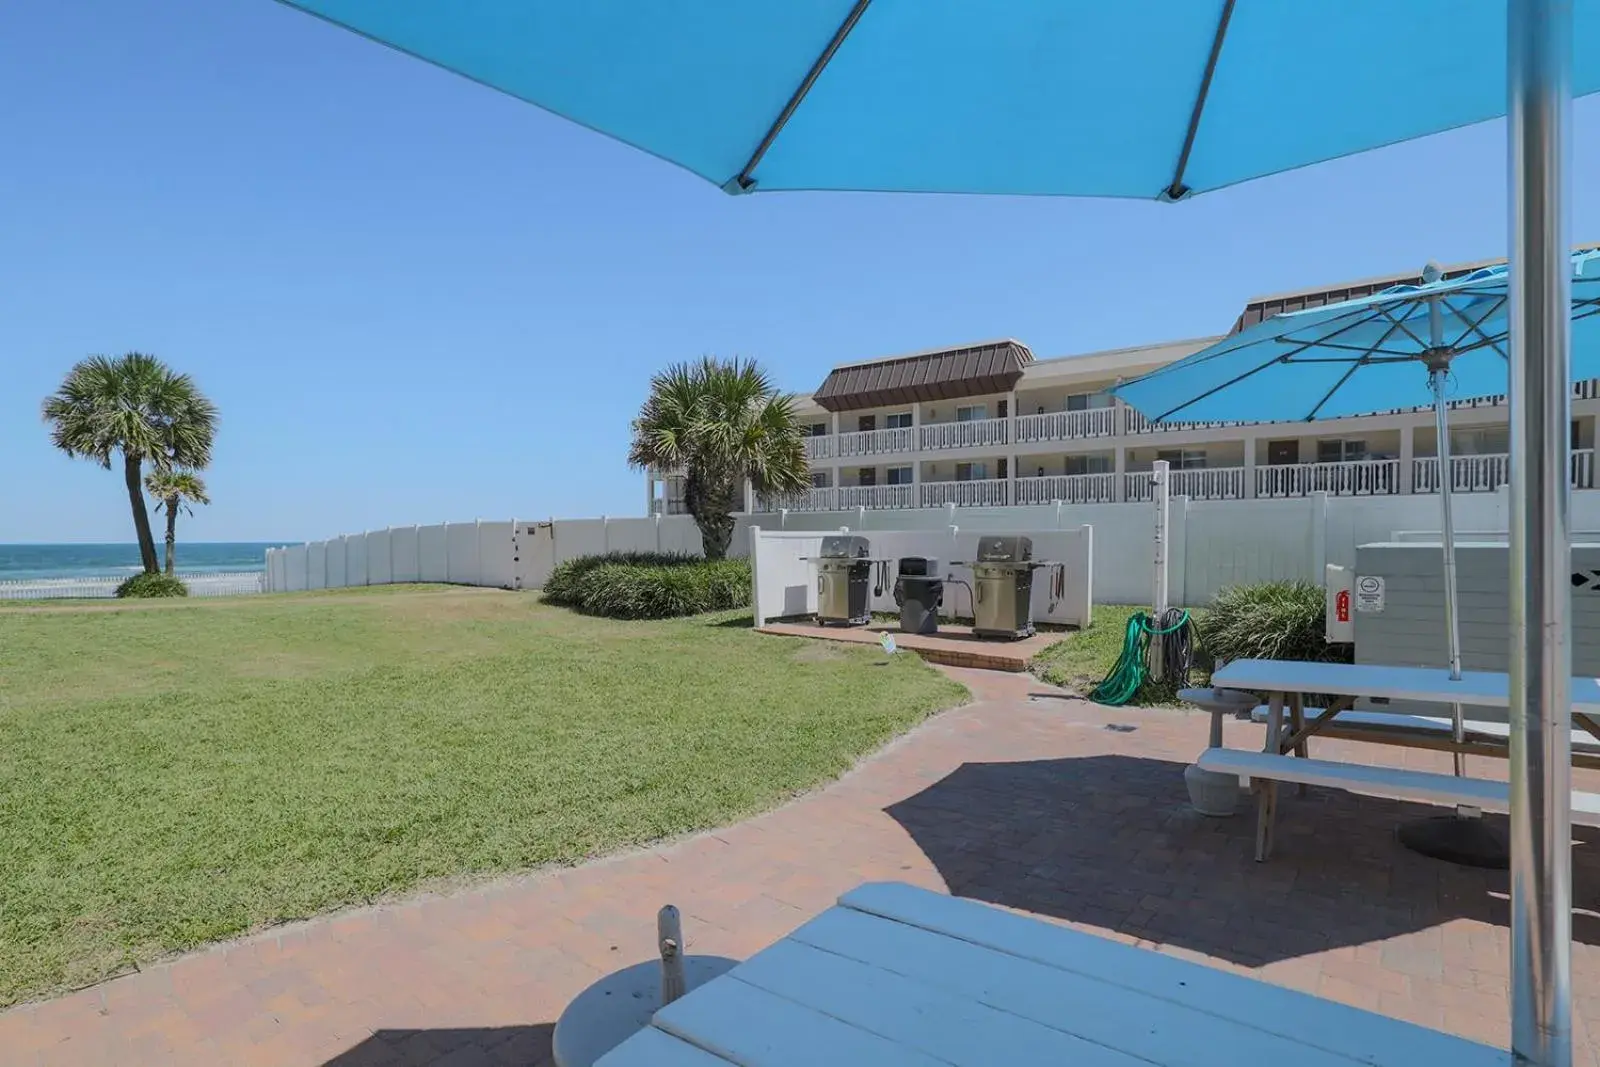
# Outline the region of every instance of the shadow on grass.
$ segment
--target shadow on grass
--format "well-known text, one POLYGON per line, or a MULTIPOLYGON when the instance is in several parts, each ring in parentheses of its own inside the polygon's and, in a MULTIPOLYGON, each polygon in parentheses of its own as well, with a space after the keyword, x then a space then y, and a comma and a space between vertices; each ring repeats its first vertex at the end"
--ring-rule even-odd
POLYGON ((543 1024, 480 1028, 382 1029, 326 1062, 322 1067, 397 1067, 447 1062, 454 1067, 484 1067, 515 1064, 541 1067, 552 1062, 553 1024, 543 1024))
MULTIPOLYGON (((1281 791, 1275 856, 1264 864, 1254 862, 1254 807, 1245 796, 1233 818, 1213 819, 1197 815, 1189 805, 1180 762, 1109 755, 1008 763, 966 763, 929 788, 885 809, 911 835, 956 895, 1124 932, 1254 967, 1333 948, 1367 944, 1463 918, 1505 926, 1508 922, 1507 875, 1436 862, 1405 849, 1395 838, 1396 825, 1440 812, 1440 808, 1317 788, 1304 797, 1281 791)), ((1592 910, 1600 891, 1600 834, 1578 827, 1574 852, 1574 939, 1600 945, 1600 917, 1592 910)))

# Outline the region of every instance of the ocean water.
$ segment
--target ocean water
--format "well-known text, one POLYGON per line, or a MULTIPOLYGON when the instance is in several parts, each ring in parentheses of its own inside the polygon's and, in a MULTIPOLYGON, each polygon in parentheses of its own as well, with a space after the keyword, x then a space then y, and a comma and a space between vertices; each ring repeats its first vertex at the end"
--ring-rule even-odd
MULTIPOLYGON (((0 581, 82 578, 122 577, 141 570, 137 544, 0 544, 0 581)), ((183 575, 253 572, 263 572, 265 550, 286 542, 180 542, 176 549, 176 570, 183 575)), ((157 553, 164 565, 164 544, 157 542, 157 553)))

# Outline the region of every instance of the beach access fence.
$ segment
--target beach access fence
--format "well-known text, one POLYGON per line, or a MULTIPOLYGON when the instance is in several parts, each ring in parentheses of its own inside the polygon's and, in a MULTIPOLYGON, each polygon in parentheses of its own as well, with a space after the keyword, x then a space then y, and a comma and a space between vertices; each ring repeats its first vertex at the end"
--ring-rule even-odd
MULTIPOLYGON (((423 581, 528 589, 540 589, 558 561, 612 551, 700 552, 700 538, 690 516, 481 522, 391 528, 268 552, 266 589, 276 591, 423 581)), ((1169 503, 1168 556, 1169 603, 1178 606, 1203 607, 1225 586, 1286 579, 1323 583, 1325 563, 1354 566, 1357 545, 1439 530, 1439 498, 1429 494, 1353 497, 1315 493, 1303 498, 1197 501, 1174 495, 1169 503)), ((864 534, 937 530, 954 535, 1093 528, 1091 591, 1096 604, 1148 604, 1152 598, 1153 504, 1142 502, 993 508, 964 507, 768 513, 739 517, 730 551, 741 556, 749 552, 751 524, 765 531, 831 532, 846 528, 864 534)), ((1455 496, 1456 526, 1461 531, 1506 531, 1509 501, 1504 490, 1455 496)), ((1571 498, 1574 530, 1600 530, 1600 490, 1577 490, 1571 498)))
MULTIPOLYGON (((94 577, 51 579, 24 579, 0 581, 0 600, 29 600, 91 598, 98 599, 114 597, 116 589, 129 575, 112 577, 94 577)), ((178 574, 187 586, 191 597, 214 597, 263 593, 265 575, 261 572, 220 572, 200 574, 178 574)))

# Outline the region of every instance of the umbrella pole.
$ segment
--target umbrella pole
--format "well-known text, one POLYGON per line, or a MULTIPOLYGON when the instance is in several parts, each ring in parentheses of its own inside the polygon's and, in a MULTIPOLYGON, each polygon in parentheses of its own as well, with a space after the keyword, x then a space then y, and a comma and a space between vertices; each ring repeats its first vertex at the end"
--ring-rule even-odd
MULTIPOLYGON (((1441 532, 1449 674, 1450 680, 1460 680, 1462 667, 1452 490, 1453 474, 1445 392, 1448 378, 1448 357, 1435 360, 1430 366, 1430 387, 1433 393, 1439 472, 1439 492, 1441 508, 1441 532)), ((1452 736, 1457 747, 1464 743, 1464 718, 1462 704, 1452 704, 1452 736)), ((1465 758, 1458 747, 1454 754, 1454 773, 1458 778, 1465 775, 1465 758)), ((1436 335, 1440 332, 1439 309, 1435 301, 1430 307, 1432 330, 1436 335)))
POLYGON ((1510 581, 1511 585, 1510 700, 1511 939, 1512 1049, 1513 1063, 1555 1067, 1571 1065, 1570 606, 1569 474, 1570 375, 1570 263, 1568 258, 1573 0, 1510 0, 1508 7, 1508 139, 1510 205, 1510 581))

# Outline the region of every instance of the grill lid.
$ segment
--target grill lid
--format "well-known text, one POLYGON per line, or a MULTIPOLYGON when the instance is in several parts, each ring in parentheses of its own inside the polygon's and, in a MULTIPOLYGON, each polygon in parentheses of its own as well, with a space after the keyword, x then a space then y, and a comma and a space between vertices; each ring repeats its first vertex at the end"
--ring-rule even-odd
POLYGON ((823 538, 819 556, 826 558, 867 558, 870 553, 870 543, 866 537, 858 535, 830 535, 823 538))
POLYGON ((1032 557, 1032 543, 1030 537, 1013 535, 987 536, 979 538, 977 556, 978 562, 995 563, 1017 563, 1030 561, 1032 557))

